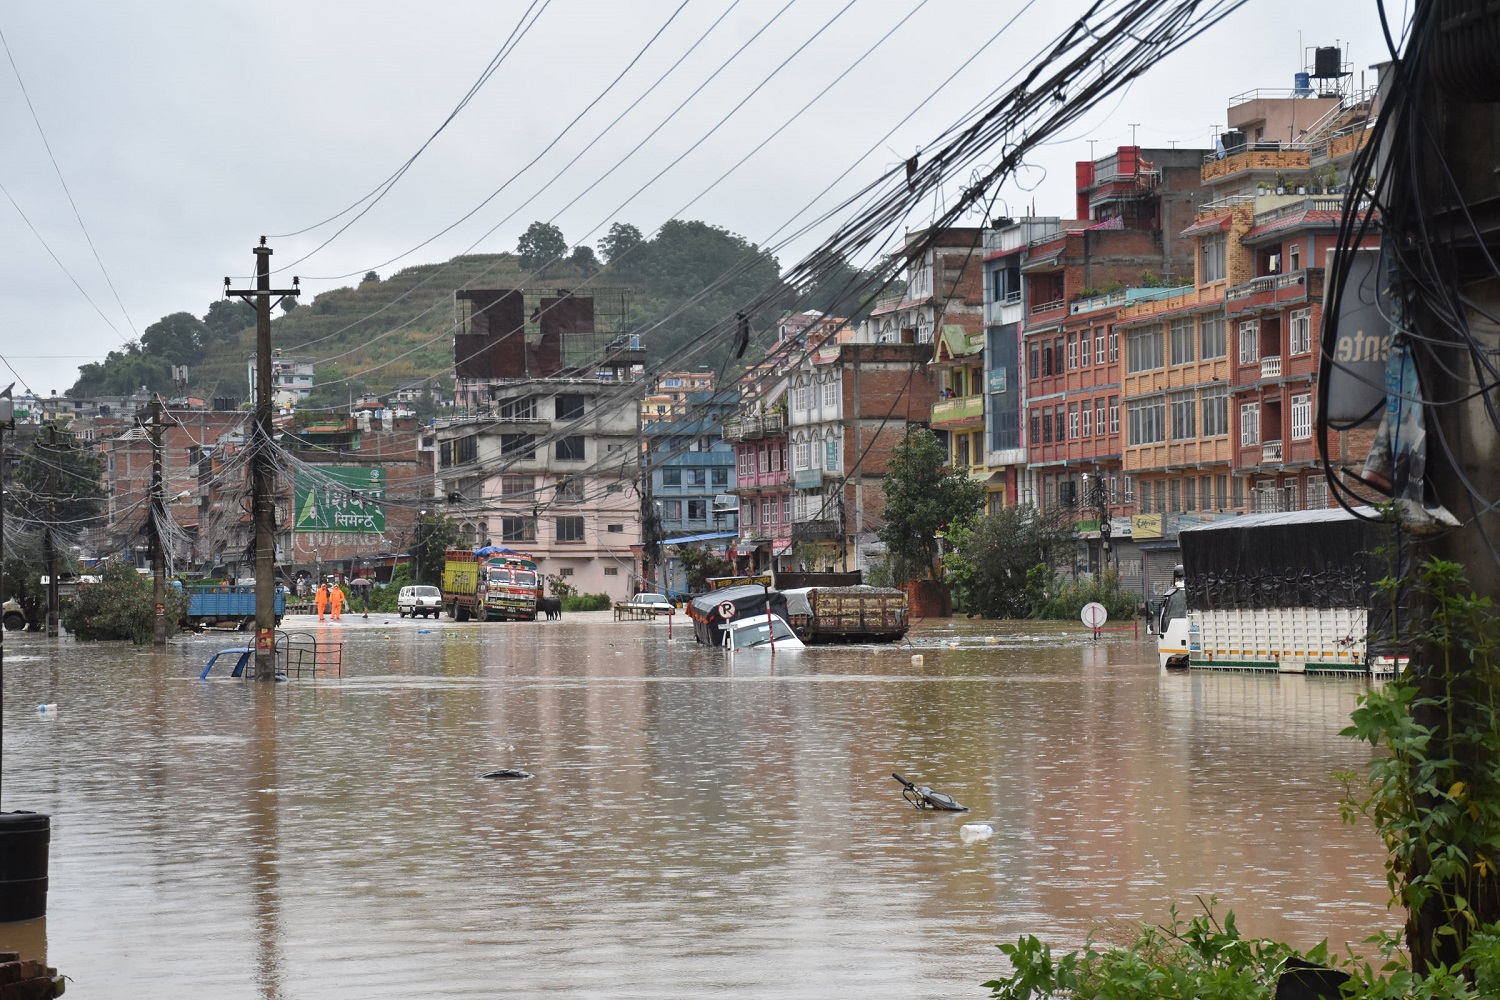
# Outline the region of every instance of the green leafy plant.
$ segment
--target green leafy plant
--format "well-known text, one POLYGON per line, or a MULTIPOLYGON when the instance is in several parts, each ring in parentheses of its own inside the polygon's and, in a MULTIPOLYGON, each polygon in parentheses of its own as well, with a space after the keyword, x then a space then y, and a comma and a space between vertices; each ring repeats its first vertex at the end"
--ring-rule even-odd
POLYGON ((399 593, 402 588, 413 584, 410 565, 403 563, 394 568, 389 584, 374 587, 371 594, 370 607, 372 611, 387 612, 394 612, 398 610, 399 593))
POLYGON ((1276 941, 1243 937, 1230 911, 1221 922, 1214 912, 1218 900, 1199 898, 1202 913, 1186 920, 1173 907, 1167 926, 1143 926, 1129 947, 1100 947, 1092 937, 1083 948, 1055 958, 1050 947, 1031 935, 999 947, 1012 964, 1012 974, 985 983, 993 1000, 1022 1000, 1063 996, 1085 1000, 1125 1000, 1129 998, 1160 998, 1166 1000, 1269 1000, 1274 996, 1277 979, 1292 958, 1323 966, 1330 960, 1325 942, 1304 953, 1276 941))
POLYGON ((1045 589, 1032 614, 1034 618, 1056 620, 1076 620, 1085 604, 1096 602, 1104 606, 1112 620, 1130 619, 1134 616, 1139 602, 1137 595, 1121 591, 1117 574, 1108 570, 1085 580, 1057 582, 1045 589))
POLYGON ((613 606, 608 594, 576 594, 561 598, 561 607, 563 612, 575 612, 608 610, 613 606))
MULTIPOLYGON (((153 581, 126 564, 110 563, 104 567, 101 582, 81 586, 75 598, 63 607, 61 625, 81 640, 130 640, 138 645, 151 642, 155 619, 153 581)), ((181 588, 168 586, 165 595, 165 614, 173 626, 187 614, 188 598, 181 588)))
POLYGON ((1363 783, 1353 774, 1338 775, 1346 783, 1341 808, 1346 822, 1366 817, 1373 821, 1387 849, 1387 877, 1393 901, 1408 911, 1407 943, 1416 971, 1456 966, 1477 930, 1500 915, 1500 712, 1500 674, 1495 660, 1500 633, 1491 601, 1470 591, 1461 565, 1431 558, 1418 569, 1415 588, 1418 601, 1431 612, 1409 638, 1421 652, 1396 680, 1362 698, 1343 734, 1378 749, 1363 783), (1420 676, 1414 665, 1423 662, 1420 676))

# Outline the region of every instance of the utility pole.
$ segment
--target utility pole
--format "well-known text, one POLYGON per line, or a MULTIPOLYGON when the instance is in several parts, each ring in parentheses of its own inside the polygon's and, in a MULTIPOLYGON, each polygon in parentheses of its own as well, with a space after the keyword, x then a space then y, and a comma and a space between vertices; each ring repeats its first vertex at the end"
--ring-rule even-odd
MULTIPOLYGON (((7 463, 4 440, 5 432, 14 428, 13 383, 0 393, 0 577, 3 577, 4 535, 3 526, 5 493, 4 488, 4 474, 7 463)), ((3 787, 3 753, 4 731, 3 717, 4 681, 3 624, 0 624, 0 787, 3 787)), ((3 588, 0 588, 0 600, 4 599, 3 588)))
POLYGON ((225 295, 254 300, 257 318, 256 393, 252 461, 252 516, 255 529, 256 605, 257 640, 255 657, 256 679, 273 682, 275 675, 275 520, 276 484, 275 468, 271 451, 273 439, 272 412, 271 317, 272 299, 299 295, 299 280, 294 276, 292 289, 271 289, 269 261, 272 252, 263 236, 254 250, 256 257, 256 281, 254 289, 231 289, 229 277, 225 278, 225 295))
POLYGON ((152 480, 150 510, 151 550, 153 581, 153 599, 154 613, 153 646, 165 646, 167 637, 167 624, 165 612, 166 583, 165 578, 165 556, 161 529, 166 515, 163 484, 162 407, 159 395, 153 394, 151 402, 152 480))
MULTIPOLYGON (((1392 67, 1401 97, 1381 110, 1393 135, 1376 177, 1388 187, 1382 241, 1395 265, 1394 288, 1408 311, 1396 344, 1409 348, 1417 371, 1417 397, 1426 423, 1425 452, 1412 474, 1425 479, 1407 499, 1413 505, 1434 499, 1453 516, 1454 523, 1415 521, 1412 567, 1434 558, 1463 566, 1469 589, 1488 600, 1500 586, 1500 516, 1494 505, 1500 493, 1500 440, 1494 416, 1500 395, 1490 360, 1499 335, 1500 292, 1492 274, 1500 248, 1500 175, 1494 168, 1500 143, 1499 88, 1494 72, 1493 35, 1500 26, 1500 11, 1480 5, 1460 8, 1434 0, 1419 0, 1414 9, 1407 51, 1392 67)), ((1489 683, 1482 670, 1463 654, 1459 628, 1443 639, 1419 639, 1409 670, 1417 688, 1410 717, 1433 733, 1427 761, 1453 760, 1486 772, 1496 764, 1482 741, 1469 739, 1467 727, 1491 725, 1492 707, 1455 692, 1463 685, 1489 683)), ((1408 910, 1406 933, 1413 971, 1424 974, 1437 964, 1460 968, 1470 928, 1500 920, 1500 878, 1475 862, 1476 873, 1442 874, 1423 890, 1424 901, 1408 910), (1459 920, 1446 908, 1454 895, 1468 900, 1459 920)), ((1407 860, 1405 876, 1428 877, 1437 870, 1441 840, 1407 860)), ((1410 610, 1417 623, 1431 618, 1441 596, 1415 600, 1410 610)))
POLYGON ((46 474, 48 505, 48 521, 43 533, 44 560, 48 573, 46 620, 45 633, 50 639, 59 635, 59 585, 57 573, 54 533, 56 526, 57 465, 56 428, 54 423, 48 423, 49 450, 53 457, 48 461, 46 474))

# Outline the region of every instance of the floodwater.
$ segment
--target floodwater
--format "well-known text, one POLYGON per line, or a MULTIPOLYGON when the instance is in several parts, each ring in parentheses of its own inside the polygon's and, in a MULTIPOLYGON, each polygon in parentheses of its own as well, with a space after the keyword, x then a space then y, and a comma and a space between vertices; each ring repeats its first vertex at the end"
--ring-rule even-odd
POLYGON ((1337 736, 1364 685, 1357 681, 1159 672, 1149 643, 1117 634, 1096 643, 1076 629, 974 622, 924 624, 905 647, 815 648, 800 652, 727 654, 697 646, 682 623, 614 623, 597 613, 526 625, 354 619, 319 634, 343 640, 343 676, 272 684, 197 677, 208 656, 242 636, 180 637, 165 652, 6 635, 3 806, 53 815, 49 917, 0 927, 0 942, 59 967, 78 996, 264 998, 568 996, 613 997, 985 997, 979 984, 1005 970, 997 945, 1029 932, 1072 946, 1101 924, 1164 919, 1169 905, 1193 912, 1196 895, 1216 894, 1247 934, 1340 945, 1401 923, 1386 905, 1380 848, 1370 827, 1341 825, 1333 771, 1362 769, 1368 750, 1337 736), (971 813, 921 813, 904 804, 892 770, 954 795, 971 813), (508 766, 533 772, 530 781, 480 780, 480 773, 508 766), (993 827, 990 839, 964 840, 965 822, 993 827))

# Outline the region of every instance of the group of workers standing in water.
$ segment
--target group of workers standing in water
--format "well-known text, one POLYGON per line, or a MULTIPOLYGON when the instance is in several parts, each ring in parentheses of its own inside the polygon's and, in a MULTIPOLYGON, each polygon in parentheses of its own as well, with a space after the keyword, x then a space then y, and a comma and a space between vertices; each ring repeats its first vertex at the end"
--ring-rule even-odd
MULTIPOLYGON (((314 601, 319 621, 325 621, 325 612, 330 616, 332 621, 340 621, 346 604, 352 606, 355 599, 353 596, 346 596, 342 587, 337 584, 330 585, 326 580, 318 586, 314 596, 314 601)), ((363 609, 363 617, 369 617, 369 586, 355 588, 362 593, 363 609)))

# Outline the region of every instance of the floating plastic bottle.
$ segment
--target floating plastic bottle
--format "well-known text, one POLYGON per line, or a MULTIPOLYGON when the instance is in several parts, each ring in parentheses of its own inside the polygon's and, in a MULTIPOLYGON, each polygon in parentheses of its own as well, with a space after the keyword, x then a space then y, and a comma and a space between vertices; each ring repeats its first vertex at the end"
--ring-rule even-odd
POLYGON ((56 703, 37 704, 37 715, 44 717, 56 717, 58 707, 56 703))
POLYGON ((960 838, 967 843, 991 838, 994 832, 991 826, 983 824, 964 824, 960 829, 960 838))

